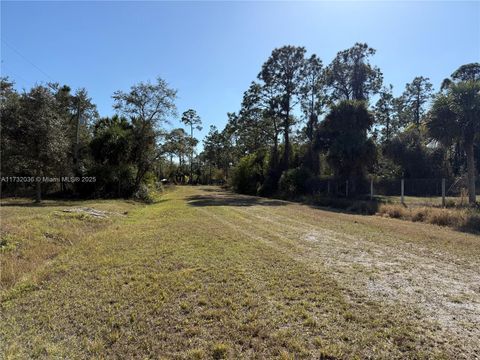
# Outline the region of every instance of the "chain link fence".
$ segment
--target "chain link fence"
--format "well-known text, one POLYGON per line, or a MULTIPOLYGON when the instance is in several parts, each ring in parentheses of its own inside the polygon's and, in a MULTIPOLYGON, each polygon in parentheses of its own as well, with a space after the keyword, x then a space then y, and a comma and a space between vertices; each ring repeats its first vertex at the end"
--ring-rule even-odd
MULTIPOLYGON (((321 179, 316 179, 311 182, 307 188, 310 194, 328 197, 345 198, 375 199, 387 202, 398 203, 404 203, 408 205, 445 205, 454 204, 459 205, 468 203, 467 179, 463 177, 462 178, 450 179, 433 178, 425 179, 414 179, 410 178, 404 179, 339 179, 335 178, 321 179)), ((477 200, 480 201, 480 180, 476 181, 477 200)))

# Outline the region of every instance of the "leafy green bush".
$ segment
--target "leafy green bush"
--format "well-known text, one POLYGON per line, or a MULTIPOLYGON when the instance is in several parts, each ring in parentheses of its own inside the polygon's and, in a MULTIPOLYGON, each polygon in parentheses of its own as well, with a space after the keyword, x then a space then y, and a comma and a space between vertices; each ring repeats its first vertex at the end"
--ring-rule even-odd
POLYGON ((294 196, 306 193, 307 188, 306 185, 308 179, 311 178, 311 173, 307 169, 299 167, 301 168, 296 168, 287 170, 283 172, 280 178, 279 183, 279 189, 283 195, 288 196, 294 196))
POLYGON ((135 200, 141 201, 145 203, 150 204, 154 202, 154 198, 151 190, 146 184, 142 183, 139 188, 134 194, 133 196, 135 200))
POLYGON ((231 180, 231 184, 235 191, 239 193, 252 195, 256 195, 260 187, 264 180, 263 169, 263 163, 264 157, 258 153, 253 153, 242 158, 234 170, 231 180))
POLYGON ((92 194, 96 197, 128 197, 132 195, 135 179, 136 170, 135 166, 127 164, 115 165, 107 165, 95 164, 89 171, 87 174, 88 177, 93 177, 97 180, 94 182, 80 183, 78 189, 80 194, 85 195, 92 194))

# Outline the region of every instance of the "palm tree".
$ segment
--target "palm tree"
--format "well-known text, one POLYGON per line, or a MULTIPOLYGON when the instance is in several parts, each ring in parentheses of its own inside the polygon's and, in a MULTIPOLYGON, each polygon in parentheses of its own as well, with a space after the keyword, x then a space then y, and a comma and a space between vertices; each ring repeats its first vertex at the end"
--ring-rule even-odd
POLYGON ((461 67, 456 72, 452 74, 452 79, 446 79, 443 83, 443 91, 436 96, 429 116, 428 127, 431 136, 445 145, 451 145, 453 141, 459 141, 463 148, 467 156, 467 175, 468 181, 469 203, 473 205, 476 203, 475 180, 476 174, 474 150, 475 141, 480 135, 480 78, 476 75, 472 76, 472 67, 480 75, 480 64, 469 64, 461 67), (468 69, 469 73, 465 74, 460 70, 468 69))

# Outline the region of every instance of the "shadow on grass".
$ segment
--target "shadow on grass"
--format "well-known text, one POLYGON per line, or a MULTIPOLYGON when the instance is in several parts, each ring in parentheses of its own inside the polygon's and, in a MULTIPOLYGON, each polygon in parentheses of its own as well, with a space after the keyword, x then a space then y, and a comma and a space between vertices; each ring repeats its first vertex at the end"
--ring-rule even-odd
MULTIPOLYGON (((69 206, 74 205, 77 203, 73 200, 65 201, 57 201, 53 200, 47 201, 43 201, 39 203, 33 201, 19 200, 5 200, 0 202, 0 207, 40 207, 38 208, 44 207, 48 207, 69 206)), ((80 202, 81 200, 76 201, 80 202)))
POLYGON ((380 204, 377 200, 353 199, 338 198, 326 197, 317 197, 313 196, 298 200, 299 203, 305 204, 313 208, 340 213, 363 215, 375 215, 378 211, 380 204))
POLYGON ((131 203, 135 204, 152 205, 156 205, 164 203, 169 201, 169 199, 159 199, 154 201, 150 203, 140 202, 142 201, 135 201, 131 200, 130 199, 131 203))
MULTIPOLYGON (((128 203, 135 204, 140 204, 149 205, 148 203, 138 200, 118 198, 103 198, 93 199, 89 198, 85 199, 75 199, 61 200, 49 199, 43 200, 39 203, 34 201, 23 198, 24 199, 4 199, 0 201, 0 207, 35 207, 39 208, 48 207, 64 207, 75 206, 89 206, 89 203, 95 202, 99 202, 113 200, 119 200, 124 201, 128 203)), ((152 202, 151 204, 157 204, 162 203, 169 200, 165 199, 160 199, 152 202)))
POLYGON ((374 201, 334 198, 322 198, 318 199, 302 197, 303 198, 283 199, 276 199, 256 196, 237 194, 221 188, 214 188, 202 187, 201 190, 212 194, 193 195, 186 198, 188 204, 192 206, 245 206, 285 206, 292 203, 302 204, 317 209, 340 213, 370 215, 375 214, 378 209, 378 202, 374 201))
POLYGON ((220 187, 210 188, 212 187, 207 187, 201 186, 203 187, 199 187, 199 189, 205 192, 209 192, 216 193, 223 191, 220 187))
POLYGON ((219 194, 217 190, 215 194, 196 195, 190 196, 186 198, 188 204, 192 206, 198 207, 219 206, 237 206, 241 207, 256 206, 284 206, 288 204, 288 202, 257 197, 249 196, 244 196, 236 194, 224 193, 220 193, 219 194))
POLYGON ((472 215, 468 217, 464 225, 456 228, 457 231, 465 232, 470 234, 479 235, 480 233, 480 213, 477 215, 472 215))
MULTIPOLYGON (((371 216, 378 213, 379 207, 382 203, 379 201, 373 201, 365 199, 351 199, 316 197, 306 197, 287 200, 281 200, 236 194, 217 188, 215 189, 201 188, 202 191, 207 192, 207 194, 195 195, 186 198, 187 202, 190 206, 200 207, 219 206, 234 206, 238 207, 259 206, 283 206, 294 203, 305 205, 315 209, 337 213, 371 216)), ((465 233, 480 234, 480 216, 477 215, 469 217, 463 226, 445 226, 451 229, 465 233)), ((389 218, 399 218, 402 216, 389 216, 389 218)), ((413 221, 408 219, 404 219, 404 221, 413 221)))

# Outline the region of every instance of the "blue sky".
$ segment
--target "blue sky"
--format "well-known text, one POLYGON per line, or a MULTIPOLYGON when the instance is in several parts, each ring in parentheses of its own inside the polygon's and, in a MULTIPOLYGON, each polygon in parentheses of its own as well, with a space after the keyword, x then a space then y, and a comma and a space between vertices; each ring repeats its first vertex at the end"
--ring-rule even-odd
MULTIPOLYGON (((328 64, 338 51, 348 48, 356 42, 366 42, 378 51, 372 62, 381 68, 386 83, 392 83, 396 94, 400 94, 406 83, 418 75, 429 77, 437 90, 442 80, 463 64, 480 60, 480 2, 258 2, 11 2, 1 1, 1 72, 15 80, 19 89, 30 88, 33 84, 52 80, 67 84, 73 88, 86 87, 103 116, 113 114, 111 94, 116 90, 127 90, 133 83, 161 76, 178 90, 178 113, 190 108, 196 109, 204 121, 203 136, 210 125, 225 126, 227 111, 238 111, 243 92, 254 79, 273 48, 288 44, 305 46, 309 54, 315 53, 328 64)), ((178 119, 173 119, 173 126, 178 126, 178 119)))

